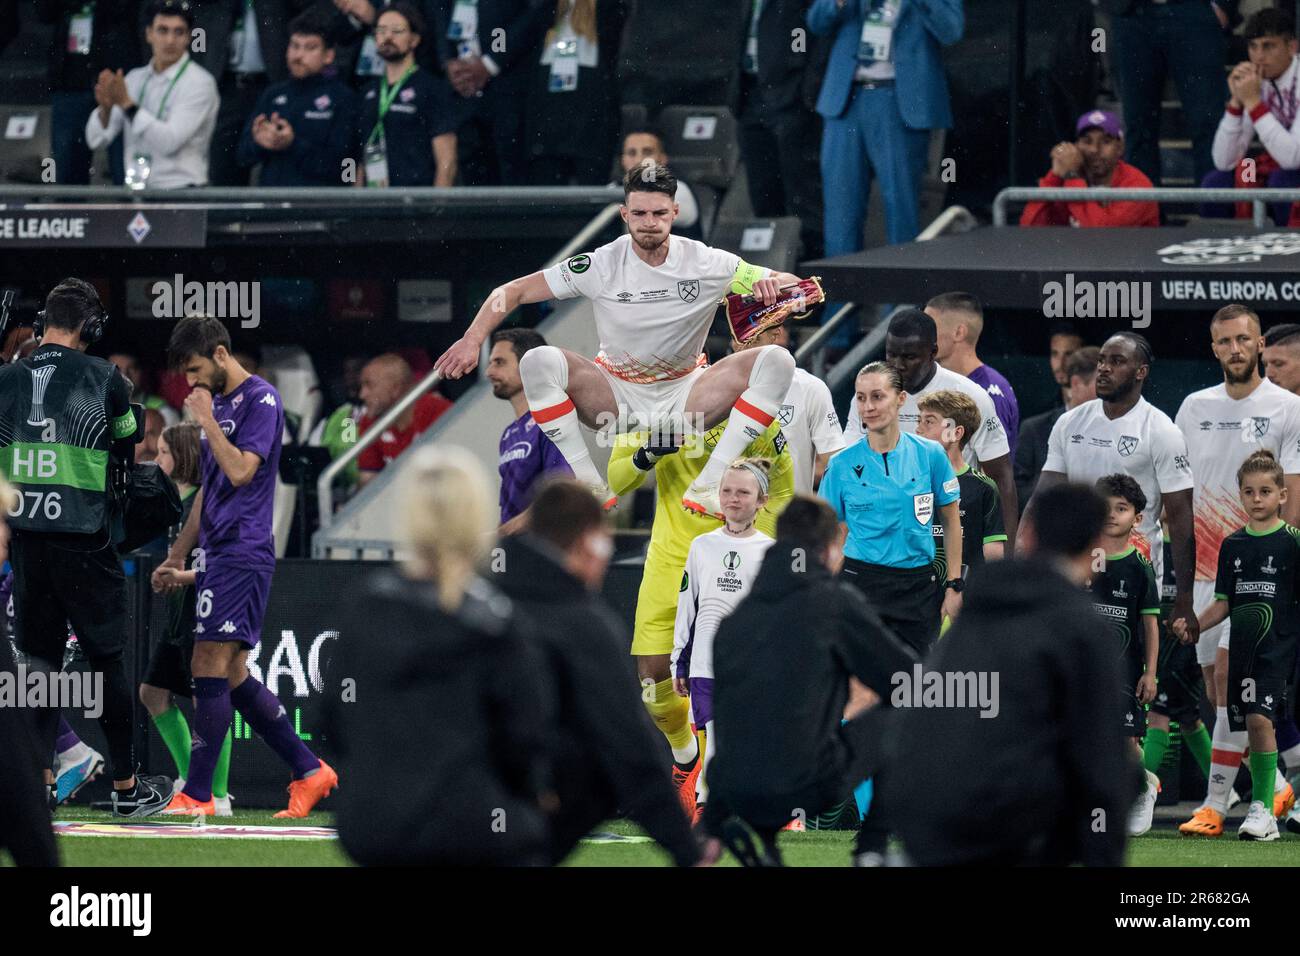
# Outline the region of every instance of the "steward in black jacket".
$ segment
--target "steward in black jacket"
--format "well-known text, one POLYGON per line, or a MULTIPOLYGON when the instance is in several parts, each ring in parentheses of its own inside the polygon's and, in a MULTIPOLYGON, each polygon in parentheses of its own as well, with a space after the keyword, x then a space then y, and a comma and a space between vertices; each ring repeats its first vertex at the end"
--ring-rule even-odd
MULTIPOLYGON (((890 632, 858 590, 836 580, 812 549, 785 535, 786 524, 805 511, 830 510, 821 502, 800 497, 790 504, 778 523, 778 538, 767 552, 751 592, 721 624, 714 643, 714 722, 718 749, 709 769, 710 796, 703 821, 709 833, 717 833, 728 810, 762 833, 784 827, 799 810, 810 816, 828 810, 879 767, 885 729, 892 717, 887 706, 879 706, 841 724, 849 695, 849 679, 853 676, 888 702, 892 675, 911 671, 916 655, 890 632)), ((832 530, 837 526, 832 512, 827 519, 832 530)))
POLYGON ((545 784, 542 739, 544 689, 539 682, 539 669, 512 621, 510 602, 482 580, 473 579, 458 610, 449 615, 436 600, 435 585, 386 570, 366 580, 345 618, 330 672, 327 725, 349 783, 336 796, 339 839, 352 858, 365 865, 539 865, 547 863, 547 828, 539 805, 545 784))
MULTIPOLYGON (((528 642, 544 661, 543 681, 551 693, 545 737, 558 809, 551 816, 550 860, 560 862, 595 825, 621 813, 632 819, 670 853, 677 865, 688 866, 699 861, 700 848, 671 784, 665 749, 638 697, 636 676, 627 653, 631 638, 606 603, 563 567, 564 553, 544 539, 528 534, 505 539, 503 546, 504 571, 492 579, 510 597, 528 642)), ((546 506, 539 497, 533 508, 546 506)))

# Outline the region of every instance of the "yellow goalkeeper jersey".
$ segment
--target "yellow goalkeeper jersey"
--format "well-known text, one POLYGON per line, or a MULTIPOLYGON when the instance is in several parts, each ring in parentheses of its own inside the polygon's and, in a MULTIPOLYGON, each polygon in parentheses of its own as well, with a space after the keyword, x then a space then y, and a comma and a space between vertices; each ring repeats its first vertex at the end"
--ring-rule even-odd
MULTIPOLYGON (((684 567, 691 542, 698 536, 721 527, 722 520, 689 512, 682 507, 681 500, 691 482, 700 474, 726 423, 702 433, 688 435, 682 450, 657 460, 654 471, 658 488, 656 509, 646 562, 647 566, 667 562, 678 568, 684 567)), ((769 485, 769 501, 755 518, 756 528, 774 538, 777 517, 794 495, 794 463, 778 423, 774 421, 762 435, 747 446, 742 457, 765 457, 773 460, 769 485)), ((612 493, 622 496, 641 486, 648 474, 637 469, 632 460, 633 453, 649 438, 647 432, 634 432, 618 436, 609 461, 607 479, 612 493)))

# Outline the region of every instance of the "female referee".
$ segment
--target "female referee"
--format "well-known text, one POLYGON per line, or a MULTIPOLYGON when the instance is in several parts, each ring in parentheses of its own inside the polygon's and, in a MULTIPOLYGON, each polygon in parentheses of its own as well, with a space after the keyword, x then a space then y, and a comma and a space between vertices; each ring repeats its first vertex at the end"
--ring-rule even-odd
MULTIPOLYGON (((951 568, 960 568, 962 551, 958 480, 941 444, 899 429, 899 411, 906 397, 898 369, 882 361, 865 365, 856 378, 856 404, 862 416, 865 438, 832 458, 819 491, 847 526, 843 575, 862 590, 887 625, 923 658, 936 638, 940 621, 937 577, 931 565, 936 554, 931 526, 934 510, 938 508, 951 568)), ((943 582, 942 614, 955 619, 960 609, 962 579, 958 577, 943 582)))

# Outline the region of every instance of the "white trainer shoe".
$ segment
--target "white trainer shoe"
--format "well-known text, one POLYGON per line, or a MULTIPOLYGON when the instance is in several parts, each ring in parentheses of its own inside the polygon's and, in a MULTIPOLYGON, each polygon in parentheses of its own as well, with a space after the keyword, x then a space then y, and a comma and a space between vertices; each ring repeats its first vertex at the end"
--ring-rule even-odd
POLYGON ((1278 840, 1280 836, 1276 823, 1270 808, 1266 807, 1262 801, 1253 801, 1250 805, 1247 815, 1239 829, 1239 839, 1265 842, 1278 840))
POLYGON ((685 509, 697 514, 714 517, 720 520, 724 518, 721 508, 717 484, 709 485, 702 483, 697 479, 691 483, 682 499, 682 504, 685 509))
POLYGON ((1128 823, 1128 836, 1133 837, 1141 836, 1151 829, 1154 811, 1160 787, 1159 779, 1153 772, 1145 771, 1147 785, 1145 789, 1137 798, 1130 812, 1128 823))

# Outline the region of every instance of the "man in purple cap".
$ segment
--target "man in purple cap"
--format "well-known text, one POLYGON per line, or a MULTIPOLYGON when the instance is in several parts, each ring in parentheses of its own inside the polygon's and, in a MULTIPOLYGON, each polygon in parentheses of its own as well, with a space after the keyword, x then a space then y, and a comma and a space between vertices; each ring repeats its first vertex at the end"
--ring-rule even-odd
MULTIPOLYGON (((1125 188, 1151 188, 1151 181, 1141 170, 1124 162, 1124 131, 1119 119, 1111 111, 1093 110, 1079 117, 1075 143, 1060 142, 1051 151, 1051 170, 1038 182, 1041 187, 1083 188, 1090 186, 1125 188)), ((1101 202, 1084 200, 1067 202, 1032 202, 1027 205, 1020 220, 1022 226, 1066 225, 1084 227, 1110 227, 1159 226, 1159 208, 1155 202, 1101 202)))
POLYGON ((571 477, 572 471, 557 447, 535 424, 529 411, 519 372, 519 361, 529 350, 547 344, 543 336, 534 330, 525 328, 497 329, 491 337, 492 345, 486 373, 495 397, 510 401, 516 417, 502 433, 499 448, 501 534, 511 534, 521 530, 538 481, 545 475, 552 472, 571 477))

